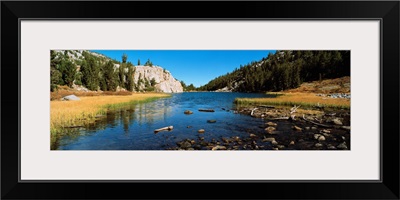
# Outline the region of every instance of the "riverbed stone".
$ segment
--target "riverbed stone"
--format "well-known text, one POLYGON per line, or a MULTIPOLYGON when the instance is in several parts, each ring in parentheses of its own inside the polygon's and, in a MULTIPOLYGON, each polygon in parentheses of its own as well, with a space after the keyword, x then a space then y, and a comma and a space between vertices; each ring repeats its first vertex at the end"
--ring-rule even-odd
POLYGON ((267 122, 266 125, 271 126, 277 126, 277 123, 271 122, 267 122))
POLYGON ((253 138, 258 137, 254 134, 250 134, 250 137, 253 138))
POLYGON ((216 120, 207 120, 207 123, 216 123, 216 120))
POLYGON ((348 149, 346 142, 344 142, 340 144, 336 147, 339 149, 344 149, 342 150, 348 149))
POLYGON ((270 142, 275 141, 275 138, 265 138, 261 141, 264 142, 270 142))
POLYGON ((295 143, 296 142, 292 141, 288 144, 291 145, 295 145, 295 143))
POLYGON ((278 142, 274 140, 274 141, 271 142, 272 145, 278 145, 278 142))
POLYGON ((277 148, 280 149, 284 149, 286 147, 283 145, 277 145, 277 148))
POLYGON ((323 136, 320 136, 318 139, 318 141, 325 141, 327 139, 323 136))
POLYGON ((186 141, 180 144, 180 146, 181 148, 186 149, 191 147, 191 143, 187 141, 186 141))
POLYGON ((327 147, 329 150, 336 150, 337 149, 334 145, 330 144, 328 144, 327 147))
POLYGON ((310 130, 310 127, 305 127, 305 130, 310 130))
POLYGON ((228 149, 224 146, 223 146, 218 145, 214 147, 212 148, 213 152, 215 150, 224 150, 228 149))
POLYGON ((317 127, 313 127, 315 126, 311 127, 311 130, 317 130, 317 127))
POLYGON ((335 118, 331 121, 336 125, 342 125, 342 123, 341 119, 337 118, 335 118))
POLYGON ((320 133, 328 133, 329 135, 330 131, 331 130, 324 129, 320 131, 322 132, 320 133))
POLYGON ((265 131, 270 134, 276 134, 273 132, 277 129, 271 126, 266 128, 265 127, 265 131))
POLYGON ((314 139, 319 140, 317 139, 323 135, 320 134, 314 134, 314 139))
POLYGON ((199 133, 201 134, 205 132, 205 130, 203 129, 199 129, 198 132, 199 133))
POLYGON ((315 147, 322 147, 324 145, 320 143, 317 143, 316 142, 315 147))
POLYGON ((189 110, 185 110, 184 113, 185 114, 190 115, 188 114, 193 114, 193 112, 189 110))

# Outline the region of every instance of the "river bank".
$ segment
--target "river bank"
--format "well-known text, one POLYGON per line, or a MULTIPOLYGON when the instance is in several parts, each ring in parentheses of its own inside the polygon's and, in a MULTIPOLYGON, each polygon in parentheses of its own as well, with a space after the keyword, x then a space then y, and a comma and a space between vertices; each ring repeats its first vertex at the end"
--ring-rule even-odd
POLYGON ((264 130, 256 132, 249 129, 246 136, 242 137, 234 135, 228 137, 212 138, 205 141, 204 134, 200 134, 196 139, 188 139, 177 142, 175 147, 169 148, 169 150, 350 150, 350 111, 342 109, 316 110, 296 109, 294 120, 287 115, 291 112, 291 107, 268 107, 247 106, 245 107, 240 107, 233 112, 239 115, 247 115, 256 118, 263 118, 257 125, 264 130))

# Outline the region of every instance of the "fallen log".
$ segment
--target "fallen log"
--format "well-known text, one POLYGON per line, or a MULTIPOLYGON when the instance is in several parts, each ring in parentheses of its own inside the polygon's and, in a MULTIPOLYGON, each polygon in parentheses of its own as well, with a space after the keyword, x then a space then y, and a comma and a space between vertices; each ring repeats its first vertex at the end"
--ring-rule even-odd
POLYGON ((323 124, 314 122, 306 119, 304 113, 303 115, 303 120, 305 120, 305 121, 313 124, 319 126, 329 128, 334 128, 334 126, 328 125, 323 124))
POLYGON ((173 129, 173 126, 167 126, 169 127, 165 127, 158 129, 154 130, 154 133, 157 133, 161 131, 165 131, 168 130, 169 131, 173 129))
POLYGON ((197 111, 204 112, 215 112, 215 110, 213 109, 200 109, 197 111))
POLYGON ((258 107, 269 108, 273 108, 271 109, 275 108, 275 106, 267 105, 259 105, 258 107))

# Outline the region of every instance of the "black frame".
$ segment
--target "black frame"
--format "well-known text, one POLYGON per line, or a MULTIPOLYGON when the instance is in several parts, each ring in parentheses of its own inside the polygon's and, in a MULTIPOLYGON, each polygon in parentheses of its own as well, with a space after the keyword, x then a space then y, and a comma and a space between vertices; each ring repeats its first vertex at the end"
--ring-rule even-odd
POLYGON ((66 2, 34 1, 24 2, 1 1, 1 42, 2 46, 1 57, 1 93, 7 95, 2 101, 1 136, 1 198, 6 199, 33 199, 134 198, 213 198, 246 199, 250 198, 289 199, 356 199, 399 199, 399 60, 399 11, 400 3, 396 1, 356 1, 352 2, 312 1, 303 2, 295 1, 285 1, 281 2, 267 1, 241 2, 237 1, 227 2, 212 2, 208 1, 198 2, 183 1, 179 2, 154 1, 146 2, 132 1, 110 2, 101 1, 97 2, 66 2), (19 142, 18 133, 20 129, 19 121, 20 107, 19 75, 19 21, 21 19, 116 19, 160 19, 164 18, 175 19, 307 19, 337 19, 341 20, 354 19, 381 19, 381 114, 382 148, 381 167, 382 181, 376 182, 359 181, 355 182, 286 182, 282 181, 268 182, 257 182, 253 181, 237 182, 221 181, 217 182, 205 181, 176 181, 112 182, 80 181, 38 182, 19 182, 19 142), (152 193, 146 193, 146 187, 156 191, 152 193), (231 189, 223 192, 222 184, 231 189), (170 192, 158 192, 166 187, 170 192), (254 190, 255 186, 261 186, 261 189, 254 190))

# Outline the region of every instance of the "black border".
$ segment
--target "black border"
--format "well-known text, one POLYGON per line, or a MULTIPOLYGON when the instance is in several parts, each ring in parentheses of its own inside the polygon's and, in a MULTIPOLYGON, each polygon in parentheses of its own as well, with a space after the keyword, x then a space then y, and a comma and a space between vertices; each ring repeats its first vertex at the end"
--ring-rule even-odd
POLYGON ((366 2, 358 1, 350 2, 336 1, 308 1, 304 2, 294 1, 275 2, 269 1, 242 2, 238 1, 226 2, 212 2, 208 1, 198 2, 177 1, 170 2, 162 1, 140 2, 125 1, 115 2, 76 2, 67 2, 35 1, 23 2, 1 1, 1 93, 7 97, 1 99, 1 199, 36 199, 119 198, 214 198, 245 199, 249 198, 288 199, 306 198, 311 199, 351 199, 355 198, 368 199, 399 199, 399 1, 370 1, 366 2), (334 183, 296 182, 277 182, 273 183, 259 182, 209 182, 187 181, 188 183, 167 181, 163 182, 146 182, 134 183, 130 182, 116 183, 76 182, 49 183, 19 182, 18 169, 19 154, 18 133, 20 129, 18 118, 20 112, 19 43, 19 19, 50 19, 154 19, 200 19, 205 20, 228 19, 338 19, 342 20, 353 19, 381 19, 381 37, 382 41, 381 58, 381 124, 383 156, 381 157, 383 178, 381 182, 334 183), (148 193, 143 189, 150 188, 156 192, 148 193), (228 192, 223 190, 222 186, 230 188, 228 192), (163 188, 171 192, 161 192, 163 188))

